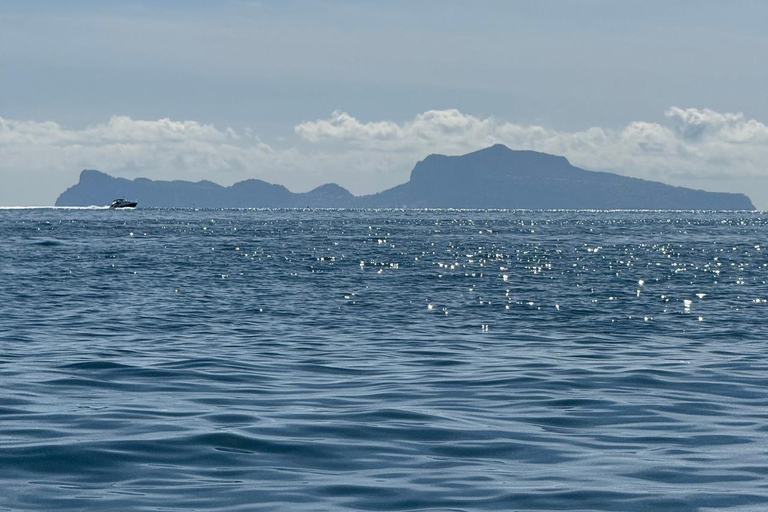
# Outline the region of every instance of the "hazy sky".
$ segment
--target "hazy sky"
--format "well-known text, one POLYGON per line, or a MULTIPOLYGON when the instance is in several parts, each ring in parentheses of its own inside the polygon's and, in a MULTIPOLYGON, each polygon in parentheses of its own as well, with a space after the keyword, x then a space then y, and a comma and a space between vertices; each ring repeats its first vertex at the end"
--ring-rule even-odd
POLYGON ((501 141, 514 149, 533 149, 565 155, 576 165, 698 188, 747 192, 759 208, 768 208, 768 1, 541 0, 327 0, 171 0, 167 1, 3 0, 0 6, 0 205, 52 204, 60 192, 75 183, 82 168, 96 168, 116 176, 215 181, 227 185, 246 178, 260 178, 301 192, 332 180, 357 193, 373 192, 406 181, 415 162, 430 153, 460 154, 501 141))

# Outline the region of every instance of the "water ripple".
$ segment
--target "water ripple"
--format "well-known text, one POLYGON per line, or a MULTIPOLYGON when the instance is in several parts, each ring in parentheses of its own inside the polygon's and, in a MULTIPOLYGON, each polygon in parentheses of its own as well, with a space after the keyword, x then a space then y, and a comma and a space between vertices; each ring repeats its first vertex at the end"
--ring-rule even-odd
POLYGON ((764 245, 768 222, 761 212, 552 212, 429 210, 137 210, 118 215, 108 210, 0 210, 0 347, 0 510, 448 510, 753 511, 768 509, 767 441, 768 367, 765 356, 768 261, 764 245))

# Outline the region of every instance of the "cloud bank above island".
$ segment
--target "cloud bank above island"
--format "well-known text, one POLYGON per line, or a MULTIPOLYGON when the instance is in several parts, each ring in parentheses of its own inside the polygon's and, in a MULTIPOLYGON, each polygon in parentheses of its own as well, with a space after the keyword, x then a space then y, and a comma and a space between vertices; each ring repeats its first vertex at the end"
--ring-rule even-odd
POLYGON ((453 109, 425 111, 406 121, 362 121, 345 112, 336 110, 329 118, 299 123, 294 128, 295 138, 268 144, 249 129, 237 130, 186 120, 138 120, 125 116, 114 116, 106 122, 79 129, 67 128, 55 122, 0 119, 0 176, 7 186, 0 196, 0 204, 51 203, 58 193, 75 182, 81 168, 94 168, 125 178, 144 176, 157 179, 211 180, 225 185, 251 177, 282 184, 295 191, 304 191, 326 182, 336 182, 358 194, 374 192, 406 181, 414 163, 431 153, 460 154, 499 143, 515 149, 528 149, 565 156, 576 166, 694 187, 703 180, 712 183, 743 179, 764 179, 768 152, 768 125, 739 113, 722 113, 707 109, 670 107, 661 122, 634 121, 619 128, 594 127, 578 131, 559 131, 542 126, 518 124, 492 117, 482 118, 453 109))
POLYGON ((564 132, 533 125, 522 125, 490 118, 481 119, 455 110, 427 111, 402 124, 386 121, 364 123, 342 111, 334 112, 329 119, 302 123, 295 127, 296 134, 313 143, 342 143, 356 150, 377 152, 386 151, 423 153, 428 147, 433 152, 459 153, 500 142, 515 149, 527 149, 567 156, 573 164, 591 169, 610 170, 639 177, 656 178, 670 177, 717 178, 761 175, 768 155, 768 126, 755 120, 746 119, 742 113, 721 113, 706 109, 670 107, 665 114, 665 124, 637 121, 617 130, 595 127, 582 131, 564 132))

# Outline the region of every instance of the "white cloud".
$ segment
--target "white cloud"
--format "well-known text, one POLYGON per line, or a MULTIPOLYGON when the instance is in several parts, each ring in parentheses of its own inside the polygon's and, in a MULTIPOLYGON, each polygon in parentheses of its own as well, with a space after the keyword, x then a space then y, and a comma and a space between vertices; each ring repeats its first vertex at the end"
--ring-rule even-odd
POLYGON ((706 109, 672 107, 665 113, 665 123, 633 122, 618 130, 596 127, 574 132, 564 132, 533 125, 522 125, 491 118, 483 119, 454 110, 428 111, 400 124, 389 121, 362 122, 346 113, 337 111, 328 119, 301 123, 294 129, 300 137, 317 145, 343 143, 348 150, 395 151, 421 156, 433 152, 456 154, 501 142, 514 149, 529 149, 564 155, 574 164, 590 169, 611 170, 640 177, 656 179, 720 178, 764 176, 764 164, 768 159, 768 126, 755 120, 747 120, 743 114, 721 113, 706 109))
POLYGON ((134 170, 159 176, 178 177, 179 173, 193 175, 243 168, 247 156, 267 156, 273 153, 270 147, 255 138, 246 141, 231 129, 222 130, 192 121, 174 121, 167 119, 152 121, 135 120, 124 116, 114 116, 106 123, 77 130, 67 129, 54 122, 14 121, 0 118, 0 153, 3 168, 12 167, 28 171, 69 172, 83 167, 98 168, 113 172, 134 170))
POLYGON ((54 122, 18 121, 0 118, 0 178, 6 186, 0 192, 0 204, 50 204, 62 190, 74 184, 81 169, 93 168, 124 177, 148 176, 157 179, 208 179, 227 184, 275 169, 292 169, 295 151, 276 151, 252 135, 239 134, 230 129, 221 129, 193 121, 176 121, 165 119, 153 121, 137 120, 124 116, 114 116, 108 122, 80 129, 68 129, 54 122))
POLYGON ((470 115, 466 115, 455 109, 433 110, 417 115, 413 120, 400 124, 390 121, 383 121, 363 123, 343 111, 335 111, 329 119, 302 123, 295 127, 295 132, 308 141, 316 143, 337 140, 368 146, 371 150, 416 149, 423 149, 425 145, 439 145, 445 147, 451 147, 464 144, 475 145, 492 134, 498 124, 491 118, 483 120, 470 115))
POLYGON ((501 142, 514 149, 531 149, 566 156, 575 165, 594 170, 606 170, 688 186, 698 186, 702 179, 710 184, 727 179, 761 179, 767 176, 764 165, 768 160, 768 126, 738 113, 719 113, 711 110, 673 107, 668 110, 662 123, 635 121, 620 129, 593 128, 570 132, 469 115, 454 109, 426 111, 405 122, 383 121, 364 122, 339 110, 326 119, 304 122, 295 126, 296 139, 281 149, 266 144, 247 129, 240 132, 192 121, 156 120, 137 120, 124 116, 113 116, 108 122, 79 129, 69 129, 54 122, 20 121, 0 118, 0 178, 5 185, 0 192, 0 204, 51 203, 61 191, 74 183, 81 168, 95 168, 123 177, 147 176, 156 179, 208 179, 225 185, 252 177, 286 185, 292 190, 303 191, 326 182, 337 182, 356 193, 370 193, 404 182, 416 162, 431 153, 460 154, 501 142))

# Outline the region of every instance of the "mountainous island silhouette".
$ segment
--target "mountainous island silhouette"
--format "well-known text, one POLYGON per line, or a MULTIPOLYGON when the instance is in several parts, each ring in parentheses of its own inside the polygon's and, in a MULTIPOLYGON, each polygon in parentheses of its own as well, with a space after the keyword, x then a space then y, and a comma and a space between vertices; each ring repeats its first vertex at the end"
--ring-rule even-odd
POLYGON ((512 150, 500 144, 487 148, 460 156, 430 155, 415 165, 408 182, 375 194, 356 196, 337 184, 326 184, 305 193, 295 193, 282 186, 255 179, 245 180, 226 187, 207 181, 156 181, 145 178, 131 180, 116 178, 95 170, 82 170, 79 182, 62 193, 56 201, 56 206, 108 205, 115 197, 127 197, 138 200, 141 207, 254 208, 268 207, 287 208, 319 207, 324 208, 400 208, 557 209, 670 209, 755 210, 754 205, 745 194, 702 191, 604 172, 590 171, 572 166, 565 157, 532 151, 512 150))

